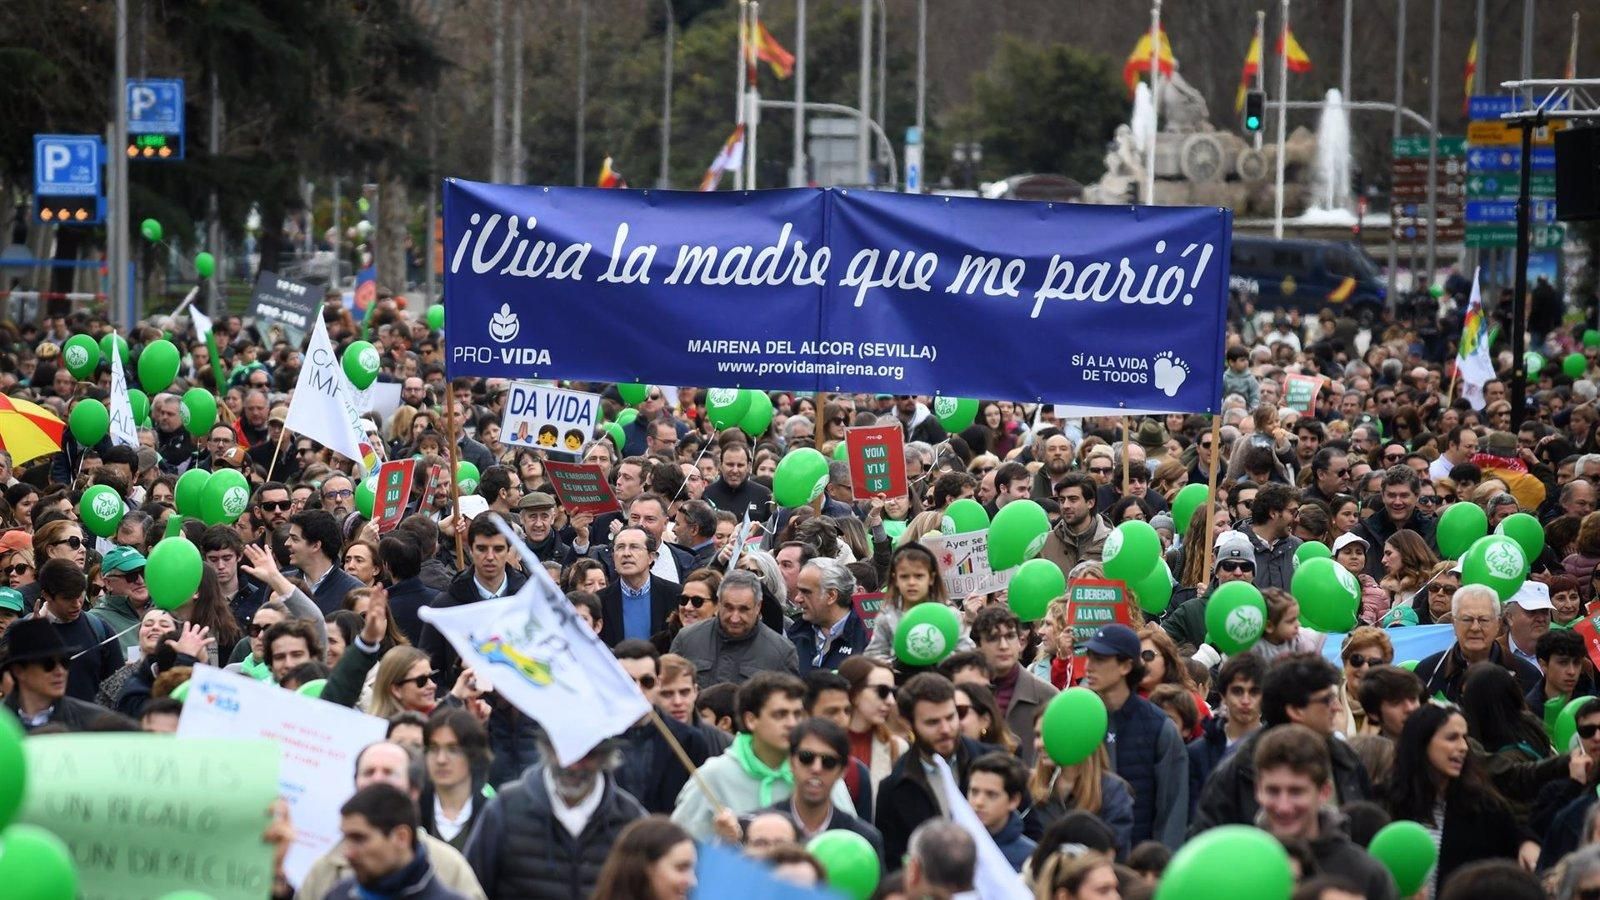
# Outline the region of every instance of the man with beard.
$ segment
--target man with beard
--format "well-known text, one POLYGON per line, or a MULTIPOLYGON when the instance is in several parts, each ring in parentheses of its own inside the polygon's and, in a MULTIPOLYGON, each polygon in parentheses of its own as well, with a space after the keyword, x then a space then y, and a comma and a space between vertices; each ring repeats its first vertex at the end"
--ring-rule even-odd
POLYGON ((1097 561, 1101 559, 1104 543, 1112 531, 1100 516, 1096 515, 1096 485, 1094 479, 1080 472, 1069 472, 1054 486, 1054 497, 1061 510, 1061 518, 1050 532, 1040 555, 1058 565, 1064 573, 1069 573, 1080 562, 1086 560, 1097 561))
POLYGON ((1036 500, 1054 498, 1056 488, 1071 471, 1073 462, 1073 444, 1065 435, 1058 432, 1052 432, 1042 439, 1042 444, 1036 437, 1035 446, 1042 448, 1042 466, 1035 472, 1031 485, 1031 497, 1036 500))

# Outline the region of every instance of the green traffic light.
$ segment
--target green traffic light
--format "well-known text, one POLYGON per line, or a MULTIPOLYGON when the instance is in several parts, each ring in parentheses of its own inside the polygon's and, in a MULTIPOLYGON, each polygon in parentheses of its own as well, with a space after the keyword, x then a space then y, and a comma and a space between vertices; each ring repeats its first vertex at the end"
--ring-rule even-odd
POLYGON ((1246 128, 1249 130, 1256 130, 1260 128, 1260 122, 1259 117, 1251 116, 1246 118, 1246 128))

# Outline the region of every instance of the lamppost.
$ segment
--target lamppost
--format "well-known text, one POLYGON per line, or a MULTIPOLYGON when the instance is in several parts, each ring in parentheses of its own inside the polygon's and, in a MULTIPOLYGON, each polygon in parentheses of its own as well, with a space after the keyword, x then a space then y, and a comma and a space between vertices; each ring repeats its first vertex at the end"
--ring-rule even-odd
POLYGON ((663 0, 666 12, 666 22, 662 65, 663 77, 662 116, 660 145, 660 158, 657 185, 657 189, 668 189, 670 180, 669 171, 672 105, 672 89, 675 36, 675 12, 672 0, 663 0))

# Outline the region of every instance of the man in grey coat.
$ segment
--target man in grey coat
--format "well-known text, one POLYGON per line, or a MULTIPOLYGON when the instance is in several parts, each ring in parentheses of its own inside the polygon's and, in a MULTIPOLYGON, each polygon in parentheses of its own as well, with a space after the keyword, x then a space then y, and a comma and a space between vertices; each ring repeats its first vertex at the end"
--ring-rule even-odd
POLYGON ((1252 504, 1250 521, 1237 528, 1249 538, 1255 555, 1255 586, 1263 590, 1270 588, 1289 589, 1295 566, 1294 553, 1302 541, 1292 535, 1300 500, 1294 490, 1285 485, 1269 484, 1260 488, 1252 504))
POLYGON ((773 671, 798 675, 798 656, 795 646, 782 634, 761 623, 760 610, 762 597, 760 581, 749 572, 735 571, 724 578, 719 588, 716 616, 683 629, 673 640, 670 651, 686 658, 695 664, 697 685, 702 689, 721 682, 741 683, 758 672, 773 671))

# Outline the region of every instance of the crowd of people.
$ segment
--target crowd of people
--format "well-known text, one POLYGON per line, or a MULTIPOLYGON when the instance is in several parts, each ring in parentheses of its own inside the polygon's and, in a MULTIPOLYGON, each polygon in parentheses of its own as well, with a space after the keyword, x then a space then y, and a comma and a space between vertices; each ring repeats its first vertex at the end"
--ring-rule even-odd
MULTIPOLYGON (((1526 421, 1513 425, 1506 381, 1484 384, 1482 409, 1461 398, 1449 364, 1451 308, 1373 322, 1234 309, 1218 416, 1071 418, 1049 406, 982 400, 972 426, 947 433, 925 396, 772 393, 772 424, 756 434, 710 424, 703 389, 654 387, 630 407, 616 385, 580 383, 622 427, 597 428, 575 458, 602 468, 621 511, 568 513, 545 475, 545 452, 504 440, 505 380, 446 377, 442 335, 395 297, 383 297, 359 324, 333 299, 322 312, 336 348, 365 336, 380 349, 383 382, 399 385, 399 408, 365 422, 383 456, 419 460, 404 518, 384 532, 356 508, 356 464, 284 428, 303 355, 233 315, 216 318, 216 360, 183 320, 157 316, 125 334, 132 352, 167 334, 185 351, 176 383, 151 399, 137 448, 63 440, 62 451, 15 465, 0 453, 0 694, 31 740, 78 730, 174 732, 192 667, 206 663, 291 690, 322 681, 320 699, 388 720, 387 738, 360 753, 338 847, 281 897, 686 898, 696 887, 697 847, 732 847, 800 886, 831 881, 808 841, 842 829, 870 843, 882 866, 874 897, 975 897, 980 840, 993 840, 1024 890, 1047 900, 1150 898, 1177 851, 1219 825, 1254 826, 1278 840, 1292 862, 1295 898, 1395 900, 1400 882, 1366 848, 1388 822, 1415 821, 1429 834, 1438 860, 1415 896, 1576 899, 1600 897, 1600 711, 1589 605, 1600 598, 1600 424, 1595 355, 1580 323, 1548 327, 1541 351, 1586 356, 1582 378, 1548 365, 1528 385, 1526 421), (536 722, 480 681, 419 611, 514 595, 533 576, 496 521, 510 526, 658 712, 564 767, 536 722), (969 497, 991 514, 1020 499, 1039 503, 1052 525, 1040 554, 1071 580, 1103 578, 1102 554, 1115 526, 1140 519, 1157 531, 1175 584, 1166 610, 1084 630, 1065 595, 1027 622, 1008 605, 1006 591, 952 597, 928 538, 946 528, 945 509, 969 497), (854 425, 902 427, 908 493, 857 500, 847 463, 832 460, 823 497, 782 510, 770 489, 778 463, 800 446, 832 453, 854 425), (1491 528, 1519 511, 1542 523, 1545 548, 1507 602, 1440 551, 1436 524, 1453 504, 1481 506, 1491 528), (1292 578, 1302 543, 1317 542, 1361 586, 1356 628, 1330 635, 1302 626, 1292 578), (1107 740, 1080 762, 1060 766, 1045 749, 1040 717, 1061 690, 1090 689, 1108 711, 1107 740), (249 507, 233 524, 173 523, 178 476, 191 469, 237 469, 252 486, 249 507), (1269 613, 1260 641, 1229 656, 1207 640, 1206 606, 1217 589, 1240 580, 1259 588, 1269 613), (153 605, 144 572, 153 545, 182 532, 206 561, 198 592, 176 610, 153 605), (896 630, 906 613, 924 602, 952 606, 961 619, 959 644, 936 666, 914 667, 896 656, 896 630), (80 521, 79 500, 92 485, 111 485, 129 506, 114 536, 97 540, 80 521), (185 428, 178 395, 197 384, 218 394, 218 424, 198 439, 185 428), (483 513, 459 513, 446 474, 455 458, 474 464, 483 513), (1215 468, 1215 495, 1180 529, 1172 505, 1187 484, 1207 484, 1215 468), (960 825, 934 759, 946 762, 987 838, 960 825), (1438 652, 1400 659, 1395 647, 1428 626, 1449 626, 1438 652), (1321 377, 1309 409, 1286 406, 1285 375, 1321 377), (1577 706, 1566 745, 1558 713, 1577 706)), ((81 382, 62 364, 66 338, 109 331, 105 320, 78 313, 0 332, 0 390, 69 418, 74 405, 108 400, 110 369, 81 382)))

